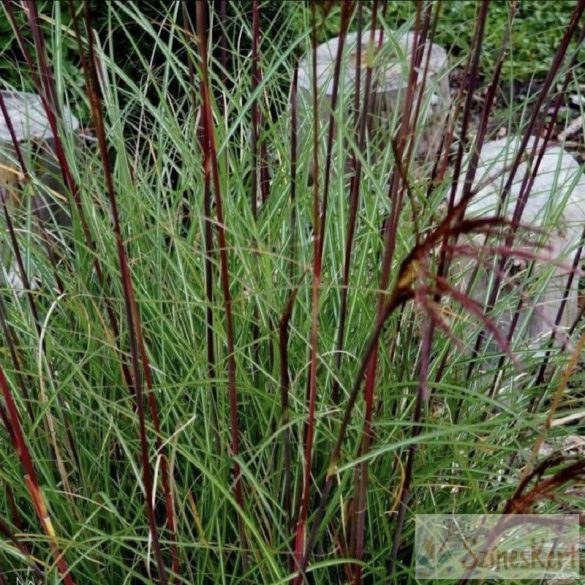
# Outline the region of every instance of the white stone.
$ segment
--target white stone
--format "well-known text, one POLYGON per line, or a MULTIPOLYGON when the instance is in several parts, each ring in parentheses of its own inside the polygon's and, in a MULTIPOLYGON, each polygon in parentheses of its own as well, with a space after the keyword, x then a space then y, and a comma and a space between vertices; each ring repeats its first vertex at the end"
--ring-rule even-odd
MULTIPOLYGON (((415 38, 415 32, 407 32, 398 37, 392 31, 384 31, 382 39, 382 47, 374 57, 374 92, 398 91, 407 87, 412 56, 411 52, 415 38)), ((324 91, 327 96, 331 96, 333 92, 333 72, 339 46, 340 38, 335 37, 317 47, 317 85, 320 93, 324 91)), ((352 91, 355 85, 356 71, 358 33, 348 33, 345 40, 344 63, 340 79, 340 91, 352 91)), ((431 51, 428 72, 429 76, 440 76, 444 95, 447 100, 449 96, 448 80, 446 76, 447 54, 443 48, 427 41, 419 72, 422 75, 430 46, 431 51)), ((312 51, 309 51, 301 60, 299 64, 298 88, 312 92, 312 51)), ((370 30, 364 30, 361 37, 361 78, 364 83, 369 48, 370 30)), ((378 46, 381 30, 376 30, 374 34, 374 50, 378 46)))
MULTIPOLYGON (((530 306, 526 309, 528 321, 525 325, 532 345, 549 335, 563 297, 575 253, 579 245, 585 222, 585 178, 578 162, 565 150, 559 146, 549 146, 541 161, 520 222, 524 226, 536 227, 544 233, 533 232, 527 237, 525 230, 520 229, 514 244, 515 248, 547 256, 550 261, 537 261, 535 278, 541 278, 542 287, 527 286, 535 311, 530 306), (548 248, 538 250, 536 243, 542 243, 548 248)), ((520 139, 512 137, 486 143, 482 150, 473 188, 480 187, 467 208, 466 217, 495 217, 504 186, 509 177, 510 169, 520 146, 520 139)), ((573 324, 579 309, 578 274, 573 280, 560 326, 566 330, 573 324)), ((511 219, 528 166, 525 158, 517 170, 502 216, 511 219)), ((485 301, 492 274, 487 266, 476 282, 473 291, 474 299, 485 301)), ((499 324, 507 334, 506 327, 511 323, 513 302, 508 300, 505 310, 499 314, 499 324)), ((515 279, 507 288, 505 282, 500 295, 517 294, 523 283, 515 279)), ((465 163, 458 188, 456 200, 460 200, 466 168, 465 163)), ((475 244, 483 243, 483 236, 475 236, 471 241, 475 244)), ((532 152, 533 138, 526 149, 526 156, 532 152)), ((504 240, 499 239, 495 244, 502 245, 504 240)))
MULTIPOLYGON (((373 79, 372 88, 374 105, 371 114, 377 130, 389 136, 392 131, 392 117, 401 115, 411 64, 415 33, 409 32, 400 34, 389 31, 384 31, 381 49, 377 50, 381 30, 376 30, 374 36, 374 50, 369 50, 370 31, 364 30, 361 37, 361 55, 357 55, 358 33, 351 33, 346 36, 339 86, 339 97, 344 96, 347 109, 352 108, 356 77, 356 62, 359 57, 361 64, 361 104, 362 108, 368 55, 373 55, 373 79)), ((419 126, 417 152, 419 158, 429 158, 439 148, 444 119, 448 112, 450 101, 447 53, 443 48, 427 41, 418 73, 418 89, 420 89, 427 59, 430 58, 424 88, 424 95, 419 117, 419 126)), ((317 47, 317 87, 320 98, 320 120, 325 125, 329 118, 335 65, 340 37, 335 37, 317 47)), ((312 101, 313 76, 312 51, 308 51, 299 63, 298 82, 301 114, 310 120, 312 101)), ((388 145, 388 140, 382 139, 382 144, 388 145)))
MULTIPOLYGON (((2 91, 2 96, 18 142, 33 139, 48 138, 52 137, 52 133, 47 115, 40 96, 34 93, 15 91, 2 91)), ((71 130, 77 130, 80 125, 78 120, 66 105, 62 112, 62 119, 71 130)), ((12 140, 5 117, 0 110, 0 141, 12 143, 12 140)))
MULTIPOLYGON (((48 231, 69 224, 69 216, 58 196, 65 200, 60 169, 54 151, 53 133, 41 99, 37 94, 15 91, 1 91, 9 119, 29 172, 34 178, 33 184, 35 191, 31 198, 30 207, 48 231)), ((0 200, 7 205, 17 230, 26 219, 23 214, 28 213, 28 205, 23 204, 23 199, 19 194, 22 186, 21 181, 23 177, 6 118, 0 109, 0 200)), ((2 260, 7 266, 0 271, 0 286, 8 286, 20 297, 24 291, 24 285, 14 259, 10 261, 2 260)), ((68 107, 63 107, 61 120, 67 130, 76 131, 81 125, 68 107)), ((7 238, 1 238, 0 243, 0 256, 12 256, 12 246, 7 238)), ((28 275, 32 291, 37 288, 34 267, 28 275)), ((0 219, 4 220, 4 213, 0 210, 0 219)))

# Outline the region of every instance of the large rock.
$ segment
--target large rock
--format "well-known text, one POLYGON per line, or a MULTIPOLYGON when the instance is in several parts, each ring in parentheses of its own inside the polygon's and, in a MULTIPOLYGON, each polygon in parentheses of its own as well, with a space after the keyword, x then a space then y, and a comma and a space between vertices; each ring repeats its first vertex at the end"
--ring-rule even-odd
MULTIPOLYGON (((560 146, 549 146, 541 161, 521 219, 521 225, 536 228, 540 231, 519 230, 513 248, 548 257, 549 261, 537 261, 533 280, 525 282, 527 260, 509 258, 508 266, 509 270, 494 311, 499 326, 506 334, 513 315, 513 310, 521 290, 529 297, 519 327, 527 335, 531 346, 535 346, 550 333, 563 297, 569 277, 571 264, 580 242, 585 222, 585 178, 578 162, 560 146)), ((492 217, 497 214, 503 188, 509 177, 510 169, 520 146, 519 138, 510 138, 486 143, 483 147, 473 188, 478 190, 467 208, 466 217, 492 217)), ((579 312, 579 279, 577 275, 573 280, 560 326, 566 330, 572 325, 579 312)), ((492 268, 498 264, 487 259, 474 285, 473 296, 477 301, 485 301, 494 276, 492 268)), ((521 162, 501 216, 511 219, 528 167, 527 162, 521 162)), ((475 246, 483 241, 483 236, 470 239, 475 246)), ((460 201, 463 186, 461 181, 456 200, 460 201)), ((504 237, 498 241, 490 240, 493 245, 503 245, 504 237)), ((533 143, 532 138, 525 153, 530 154, 533 143)), ((465 173, 466 164, 462 173, 462 182, 465 173)), ((463 272, 470 273, 469 266, 463 272)))
MULTIPOLYGON (((40 96, 29 92, 1 91, 10 122, 28 171, 32 178, 32 182, 25 186, 22 180, 24 176, 20 167, 7 120, 0 110, 0 200, 6 204, 17 230, 22 222, 27 225, 26 216, 30 210, 50 229, 57 225, 62 226, 69 223, 69 216, 64 204, 66 200, 60 169, 55 153, 53 134, 40 96)), ((22 285, 18 272, 11 259, 11 247, 3 241, 0 255, 5 271, 5 279, 14 289, 21 289, 22 285)), ((66 106, 61 114, 61 122, 66 131, 76 131, 81 124, 66 106)), ((0 219, 4 221, 4 214, 0 212, 0 219)))
MULTIPOLYGON (((54 213, 60 212, 62 207, 58 203, 59 198, 64 199, 60 168, 56 157, 52 132, 46 112, 39 96, 28 92, 2 91, 2 95, 12 127, 28 170, 35 180, 35 192, 32 198, 32 208, 42 221, 48 221, 54 213)), ((19 211, 15 207, 19 181, 22 177, 22 171, 19 167, 17 156, 6 119, 0 111, 0 198, 12 206, 14 212, 19 211)), ((61 121, 67 131, 76 131, 81 124, 66 106, 62 111, 61 121)), ((62 223, 65 217, 57 217, 57 223, 62 223)))
MULTIPOLYGON (((385 31, 381 48, 375 54, 373 62, 373 107, 370 113, 370 124, 377 137, 378 143, 386 146, 396 124, 392 120, 401 116, 410 71, 415 34, 411 32, 401 34, 385 31)), ((450 102, 447 53, 442 47, 426 42, 418 78, 418 90, 422 88, 422 79, 426 60, 430 57, 427 76, 425 81, 423 103, 419 116, 417 139, 417 153, 419 161, 431 158, 439 147, 445 118, 448 112, 450 102)), ((366 29, 361 36, 361 53, 357 54, 358 33, 347 34, 339 86, 339 100, 343 94, 345 108, 344 115, 352 109, 355 90, 357 58, 361 60, 361 90, 363 99, 370 32, 366 29)), ((339 45, 339 36, 317 46, 317 85, 320 98, 320 119, 322 124, 328 124, 333 90, 333 73, 339 45)), ((299 64, 298 84, 300 103, 306 126, 310 127, 312 100, 312 51, 308 51, 299 64)), ((375 33, 375 48, 381 35, 378 29, 375 33)), ((348 119, 347 115, 340 119, 348 119)))
MULTIPOLYGON (((47 115, 40 96, 34 93, 14 91, 1 91, 2 95, 17 141, 21 142, 34 139, 52 138, 52 133, 47 115)), ((67 127, 71 130, 77 130, 80 124, 68 107, 63 107, 62 119, 67 127)), ((0 141, 12 143, 12 139, 4 116, 0 114, 0 141)))

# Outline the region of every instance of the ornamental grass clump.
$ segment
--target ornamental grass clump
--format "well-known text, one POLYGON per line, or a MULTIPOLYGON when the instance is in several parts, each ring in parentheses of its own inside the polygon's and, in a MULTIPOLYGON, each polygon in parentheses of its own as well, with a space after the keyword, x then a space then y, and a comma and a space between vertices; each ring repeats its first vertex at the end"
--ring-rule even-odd
POLYGON ((585 1, 579 0, 562 28, 538 93, 518 103, 501 96, 511 81, 519 2, 511 2, 497 53, 485 55, 484 41, 492 2, 478 2, 467 54, 448 54, 439 116, 434 116, 429 51, 443 25, 440 3, 416 2, 403 29, 389 27, 387 2, 272 3, 180 2, 155 7, 131 3, 44 3, 2 1, 22 87, 4 81, 0 95, 2 163, 17 180, 8 186, 20 207, 1 206, 4 241, 19 288, 6 281, 0 291, 0 450, 4 454, 0 482, 0 583, 26 581, 74 584, 333 583, 415 583, 414 514, 498 512, 579 512, 579 483, 585 478, 584 454, 566 446, 583 433, 583 395, 579 388, 582 310, 579 301, 583 226, 570 205, 583 187, 575 158, 570 182, 560 166, 552 172, 550 213, 530 215, 544 195, 535 188, 550 155, 569 146, 558 143, 562 105, 583 81, 580 67, 585 1), (2 95, 32 90, 43 107, 66 220, 41 221, 29 201, 43 183, 36 166, 28 164, 2 95), (489 194, 497 205, 479 213, 478 198, 486 187, 485 148, 504 135, 514 146, 489 194), (403 74, 398 98, 378 111, 376 67, 387 57, 403 74), (318 46, 334 25, 338 41, 329 66, 331 91, 324 96, 316 71, 318 46), (566 216, 572 222, 562 251, 551 239, 566 216), (420 156, 430 120, 435 123, 432 156, 420 156), (397 51, 399 38, 413 39, 409 51, 397 51), (66 125, 71 113, 82 128, 66 125))

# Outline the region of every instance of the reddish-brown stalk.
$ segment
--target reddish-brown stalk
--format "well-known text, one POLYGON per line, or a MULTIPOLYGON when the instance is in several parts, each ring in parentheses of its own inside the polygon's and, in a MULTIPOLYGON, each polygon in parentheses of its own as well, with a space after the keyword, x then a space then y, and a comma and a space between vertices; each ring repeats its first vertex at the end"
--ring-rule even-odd
MULTIPOLYGON (((240 451, 240 438, 238 410, 238 400, 232 307, 232 302, 229 283, 229 272, 227 246, 217 153, 215 142, 214 127, 212 112, 207 57, 206 12, 207 8, 204 2, 196 2, 197 29, 201 62, 200 72, 201 78, 200 88, 202 104, 202 114, 204 133, 204 143, 207 147, 204 153, 204 172, 211 176, 214 191, 217 222, 216 223, 219 243, 220 273, 224 304, 226 330, 228 383, 230 412, 231 436, 231 453, 233 457, 234 493, 236 502, 243 512, 245 507, 240 465, 237 459, 240 451)), ((242 516, 238 513, 238 521, 240 542, 243 552, 242 558, 245 569, 247 566, 246 539, 242 516)))
POLYGON ((294 278, 297 252, 296 245, 297 233, 297 206, 296 199, 297 185, 298 133, 298 66, 295 66, 291 88, 291 94, 290 98, 291 108, 291 125, 290 148, 291 153, 290 160, 290 204, 291 210, 290 229, 289 268, 289 276, 291 283, 294 278))
MULTIPOLYGON (((162 554, 154 510, 154 489, 149 456, 149 443, 146 432, 146 419, 144 411, 143 377, 147 385, 147 396, 156 433, 155 443, 161 449, 160 422, 152 387, 150 369, 142 332, 139 313, 136 302, 128 260, 123 238, 113 177, 109 158, 98 79, 91 12, 87 2, 84 6, 85 23, 89 53, 82 63, 91 113, 99 148, 110 207, 121 275, 130 348, 132 371, 132 379, 138 419, 143 478, 145 493, 145 504, 158 572, 158 578, 163 585, 168 583, 167 571, 162 554)), ((173 503, 165 455, 160 452, 167 509, 167 519, 173 545, 175 544, 173 503)), ((83 53, 77 20, 74 9, 72 11, 80 52, 83 53)), ((176 550, 173 550, 173 565, 178 571, 178 558, 176 550)))
POLYGON ((288 348, 289 334, 289 325, 299 286, 298 284, 292 290, 287 300, 279 325, 280 374, 281 416, 281 423, 283 427, 283 443, 284 475, 283 479, 284 491, 283 499, 287 527, 292 529, 292 479, 291 464, 292 460, 290 442, 290 429, 288 428, 289 418, 289 400, 290 382, 288 348))
POLYGON ((55 558, 56 565, 65 585, 75 585, 74 581, 67 563, 59 548, 57 536, 36 477, 29 449, 25 439, 16 405, 2 367, 0 365, 0 386, 7 409, 10 422, 13 432, 13 447, 19 458, 24 472, 24 480, 36 513, 43 529, 48 538, 51 549, 55 558))
MULTIPOLYGON (((281 415, 283 430, 284 484, 284 510, 288 528, 293 531, 292 492, 292 459, 290 443, 290 431, 288 427, 289 413, 289 400, 290 382, 288 353, 289 331, 289 323, 292 316, 292 311, 298 288, 292 289, 279 324, 280 383, 281 397, 281 415)), ((296 258, 297 254, 296 245, 297 213, 296 206, 297 172, 297 141, 298 119, 298 98, 297 94, 298 82, 298 65, 294 71, 290 94, 291 108, 291 128, 290 147, 291 151, 290 164, 290 197, 291 213, 290 224, 291 238, 289 250, 289 278, 292 282, 295 274, 296 258)))
MULTIPOLYGON (((204 237, 204 262, 206 303, 205 314, 207 369, 210 385, 212 404, 212 424, 215 437, 215 447, 217 455, 221 454, 222 448, 221 435, 219 431, 219 421, 216 379, 215 338, 214 332, 213 293, 213 285, 215 273, 213 259, 214 254, 213 231, 213 221, 211 215, 211 181, 209 173, 204 173, 203 207, 204 237)), ((191 106, 194 113, 197 109, 197 102, 195 74, 192 58, 188 58, 188 67, 189 73, 191 106)), ((184 29, 193 37, 193 25, 189 14, 187 2, 182 4, 184 29)), ((225 36, 222 29, 220 40, 220 50, 222 67, 224 67, 223 80, 224 86, 226 81, 225 68, 227 60, 225 52, 225 36)), ((198 138, 200 142, 202 153, 207 150, 203 125, 203 116, 200 116, 200 121, 198 129, 198 138)), ((225 22, 225 0, 220 3, 220 12, 222 16, 222 22, 225 22)))
MULTIPOLYGON (((349 0, 344 0, 342 6, 339 42, 334 69, 326 152, 323 194, 323 201, 319 202, 319 177, 318 156, 319 110, 317 80, 317 38, 316 5, 312 3, 312 57, 313 139, 313 165, 314 170, 313 199, 314 251, 312 274, 313 276, 311 312, 310 358, 309 377, 308 412, 305 427, 305 456, 302 492, 295 533, 295 560, 299 568, 305 549, 306 527, 311 490, 311 473, 317 387, 318 337, 319 317, 320 287, 322 272, 322 260, 325 234, 335 122, 335 113, 337 105, 339 81, 345 38, 354 6, 349 0)), ((300 584, 304 577, 301 571, 295 581, 296 585, 300 584)))
POLYGON ((305 550, 305 533, 308 514, 307 508, 310 495, 310 464, 312 449, 313 416, 311 410, 311 404, 314 408, 314 396, 311 402, 312 393, 316 384, 313 378, 316 372, 316 363, 313 367, 314 355, 317 337, 314 331, 318 316, 318 309, 315 302, 318 297, 320 268, 318 251, 321 225, 319 218, 319 167, 318 146, 319 124, 317 77, 317 31, 315 2, 311 2, 312 22, 311 39, 312 51, 312 82, 313 134, 312 138, 313 150, 313 243, 314 247, 313 268, 313 280, 312 295, 310 368, 308 383, 308 402, 309 410, 304 432, 305 444, 305 466, 295 529, 295 546, 294 551, 295 567, 300 571, 293 585, 300 585, 303 578, 303 572, 299 562, 305 550))
MULTIPOLYGON (((415 30, 420 32, 413 41, 411 64, 401 123, 394 152, 397 157, 394 171, 391 178, 389 195, 392 202, 391 214, 385 230, 385 247, 380 280, 380 291, 387 291, 393 259, 399 220, 407 186, 405 171, 409 164, 408 156, 412 156, 413 151, 406 151, 408 137, 412 134, 415 122, 410 113, 412 111, 418 82, 418 70, 421 64, 430 21, 431 4, 427 5, 423 27, 421 23, 420 3, 417 3, 417 9, 415 30), (405 156, 401 158, 403 152, 405 156)), ((359 562, 363 557, 366 501, 368 478, 368 461, 366 460, 358 467, 356 482, 356 513, 354 517, 354 535, 355 540, 354 555, 359 562)), ((372 438, 372 421, 377 364, 377 347, 375 347, 370 359, 365 378, 364 398, 365 404, 364 424, 359 452, 361 456, 367 454, 372 438)), ((357 563, 354 574, 354 584, 359 585, 362 581, 362 565, 357 563)), ((378 298, 378 320, 384 308, 385 293, 381 292, 378 298)))
MULTIPOLYGON (((353 173, 350 184, 350 208, 341 287, 340 317, 336 350, 336 374, 333 379, 332 392, 332 399, 336 405, 339 401, 339 377, 341 373, 342 360, 345 337, 345 330, 349 293, 349 280, 351 257, 357 221, 357 214, 359 203, 360 184, 362 167, 361 158, 354 151, 350 163, 353 173)), ((367 61, 363 108, 359 108, 361 67, 362 3, 358 4, 358 42, 356 48, 358 58, 356 59, 355 112, 359 112, 356 122, 356 129, 358 152, 364 153, 366 130, 368 114, 372 107, 372 98, 371 89, 373 70, 371 59, 367 61)), ((377 20, 378 0, 374 0, 371 16, 369 43, 373 46, 377 20)))
MULTIPOLYGON (((50 101, 49 97, 55 95, 52 85, 53 78, 45 58, 39 61, 40 75, 28 50, 28 45, 16 20, 11 4, 9 0, 3 0, 3 4, 12 26, 21 51, 28 65, 31 76, 44 108, 55 145, 55 151, 65 185, 71 194, 80 222, 86 245, 91 253, 94 268, 100 287, 105 291, 106 285, 93 238, 91 234, 77 185, 74 180, 60 137, 57 123, 58 113, 57 104, 50 101)), ((37 54, 45 54, 44 41, 40 27, 36 4, 26 0, 29 20, 37 54)), ((110 300, 109 295, 105 295, 104 300, 114 340, 119 340, 119 329, 116 314, 110 300)), ((126 361, 122 358, 121 367, 126 385, 129 389, 132 384, 130 372, 126 361)))
MULTIPOLYGON (((256 93, 261 81, 261 74, 259 64, 259 42, 260 38, 259 23, 260 17, 259 13, 258 0, 253 0, 252 5, 252 53, 251 76, 252 105, 251 110, 251 165, 252 169, 250 201, 253 219, 256 223, 258 216, 258 190, 260 179, 259 141, 262 124, 262 112, 258 104, 259 99, 256 93)), ((259 316, 254 294, 252 295, 253 311, 251 328, 252 332, 252 349, 254 369, 253 373, 256 387, 259 385, 259 361, 260 357, 259 344, 260 333, 258 323, 259 316)), ((257 247, 257 242, 253 240, 252 245, 253 250, 257 247)))
POLYGON ((258 103, 258 97, 256 94, 261 81, 261 74, 259 64, 259 42, 260 38, 259 23, 259 13, 258 0, 253 0, 252 5, 252 45, 251 80, 252 103, 251 108, 251 146, 252 168, 252 185, 250 202, 253 216, 256 221, 257 217, 258 188, 259 182, 259 146, 260 132, 262 124, 262 113, 258 103))

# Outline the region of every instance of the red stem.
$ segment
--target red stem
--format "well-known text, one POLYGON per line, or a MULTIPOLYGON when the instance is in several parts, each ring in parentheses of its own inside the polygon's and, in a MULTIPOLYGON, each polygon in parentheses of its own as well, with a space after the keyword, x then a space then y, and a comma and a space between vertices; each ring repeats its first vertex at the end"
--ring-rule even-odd
MULTIPOLYGON (((112 172, 108 155, 108 149, 104 124, 102 106, 99 94, 99 85, 94 47, 92 21, 89 3, 84 3, 85 23, 89 49, 89 58, 83 61, 86 88, 103 166, 105 181, 112 214, 113 225, 124 296, 125 309, 130 345, 133 385, 138 419, 145 498, 145 503, 158 571, 161 584, 166 585, 168 581, 167 572, 161 550, 153 503, 154 489, 149 457, 149 444, 146 432, 146 419, 144 411, 143 376, 146 380, 148 400, 156 433, 155 442, 158 448, 162 448, 160 432, 160 422, 152 388, 152 380, 137 307, 127 255, 124 244, 112 172)), ((161 454, 161 464, 166 500, 169 529, 174 536, 174 519, 172 498, 165 455, 161 454)), ((178 570, 178 558, 173 550, 173 564, 178 570)))
MULTIPOLYGON (((240 436, 238 414, 238 400, 232 307, 232 302, 229 284, 229 272, 223 207, 213 121, 208 73, 207 54, 206 15, 207 7, 205 2, 196 2, 197 26, 201 64, 200 72, 201 76, 200 88, 203 106, 202 114, 206 148, 204 152, 204 171, 211 176, 214 191, 219 245, 220 269, 220 275, 224 301, 227 349, 227 364, 231 433, 232 437, 231 451, 234 458, 233 465, 234 489, 236 502, 243 512, 245 508, 240 465, 237 459, 240 451, 240 436)), ((241 546, 244 552, 243 557, 244 568, 247 567, 246 541, 244 527, 241 514, 238 514, 239 533, 241 546)))

